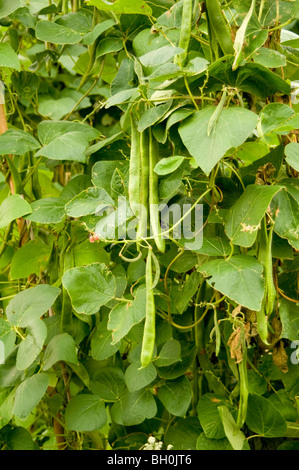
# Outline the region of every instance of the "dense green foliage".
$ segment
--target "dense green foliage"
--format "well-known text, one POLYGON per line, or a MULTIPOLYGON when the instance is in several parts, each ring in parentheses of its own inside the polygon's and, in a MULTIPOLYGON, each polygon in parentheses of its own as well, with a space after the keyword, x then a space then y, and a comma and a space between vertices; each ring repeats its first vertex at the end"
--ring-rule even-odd
POLYGON ((299 449, 299 383, 298 354, 299 332, 298 249, 299 99, 299 53, 298 2, 283 0, 207 0, 203 2, 188 0, 117 0, 111 3, 100 0, 1 0, 0 5, 0 70, 5 92, 5 103, 0 109, 0 152, 2 168, 0 183, 0 348, 0 447, 4 449, 142 449, 151 435, 176 450, 235 449, 299 449), (191 207, 183 219, 165 226, 155 205, 191 207), (176 235, 182 223, 193 227, 202 208, 203 227, 195 239, 176 235), (137 239, 125 238, 124 232, 137 216, 137 239), (146 211, 137 211, 141 202, 146 211), (154 235, 144 231, 151 226, 154 235))

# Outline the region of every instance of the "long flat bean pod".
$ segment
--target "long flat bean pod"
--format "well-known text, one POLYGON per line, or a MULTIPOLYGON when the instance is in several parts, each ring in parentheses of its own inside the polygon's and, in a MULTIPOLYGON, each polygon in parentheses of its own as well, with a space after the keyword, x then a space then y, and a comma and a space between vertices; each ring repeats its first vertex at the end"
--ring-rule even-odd
POLYGON ((265 292, 261 310, 257 314, 257 328, 262 341, 268 344, 268 331, 267 318, 272 312, 275 304, 276 292, 273 277, 272 254, 272 239, 273 227, 270 228, 268 236, 265 217, 262 222, 262 226, 259 235, 259 244, 258 259, 264 267, 265 287, 265 292))
POLYGON ((242 361, 238 365, 239 376, 240 394, 239 411, 238 409, 237 425, 239 429, 244 425, 246 418, 247 414, 248 398, 249 393, 248 388, 247 362, 247 352, 244 338, 242 342, 243 343, 242 347, 243 357, 242 361))
POLYGON ((152 274, 152 250, 153 249, 149 248, 146 263, 146 314, 143 337, 141 355, 141 364, 142 368, 147 367, 151 361, 153 355, 155 343, 155 304, 153 287, 152 274))
POLYGON ((128 188, 130 205, 133 213, 136 215, 138 214, 140 201, 140 187, 141 169, 140 138, 140 134, 137 129, 137 126, 134 119, 131 114, 131 143, 130 158, 129 177, 129 181, 128 188))
POLYGON ((158 176, 154 169, 159 160, 159 146, 157 141, 150 129, 149 142, 149 200, 150 222, 152 232, 155 238, 155 242, 157 247, 160 252, 165 252, 165 239, 161 237, 161 230, 159 210, 158 204, 159 206, 158 176))
POLYGON ((220 47, 224 54, 234 54, 233 43, 231 36, 230 31, 228 24, 225 21, 221 9, 220 5, 219 0, 206 0, 205 2, 208 14, 208 18, 212 29, 216 37, 220 47))
POLYGON ((147 237, 148 212, 149 196, 149 140, 148 129, 140 133, 140 172, 141 176, 140 185, 140 202, 139 213, 138 232, 137 237, 138 239, 147 237))
POLYGON ((184 0, 183 7, 181 26, 180 36, 179 43, 179 47, 185 51, 179 54, 175 57, 175 62, 178 63, 183 64, 187 56, 190 41, 191 33, 192 18, 193 4, 193 0, 184 0))

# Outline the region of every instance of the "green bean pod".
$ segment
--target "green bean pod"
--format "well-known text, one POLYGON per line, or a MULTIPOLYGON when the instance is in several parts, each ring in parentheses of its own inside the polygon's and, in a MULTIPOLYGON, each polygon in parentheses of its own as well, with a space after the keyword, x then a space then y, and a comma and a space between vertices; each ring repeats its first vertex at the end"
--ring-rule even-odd
POLYGON ((226 89, 224 89, 222 95, 222 96, 216 108, 208 122, 207 135, 210 136, 210 134, 215 127, 225 103, 227 95, 227 93, 226 89))
POLYGON ((150 129, 149 142, 149 200, 150 222, 152 233, 155 238, 155 242, 157 247, 160 252, 165 252, 165 239, 161 235, 161 230, 159 208, 159 197, 158 176, 154 169, 159 160, 159 146, 157 141, 153 135, 152 131, 150 129))
POLYGON ((184 0, 183 6, 181 26, 180 36, 179 43, 179 47, 185 51, 175 56, 175 63, 183 65, 188 53, 188 49, 190 41, 191 33, 192 20, 193 6, 193 0, 184 0))
POLYGON ((234 54, 233 42, 231 36, 229 27, 227 23, 225 22, 219 1, 220 0, 206 0, 205 2, 208 14, 208 18, 212 29, 222 50, 224 54, 234 54))
POLYGON ((244 425, 246 419, 248 402, 248 397, 249 393, 248 388, 247 362, 247 356, 246 347, 244 344, 243 351, 243 357, 242 361, 238 365, 239 374, 240 394, 240 399, 237 420, 237 425, 239 429, 244 425))
POLYGON ((146 263, 146 313, 142 345, 141 356, 141 367, 144 368, 148 366, 151 362, 154 350, 155 342, 155 304, 153 287, 152 274, 152 257, 151 248, 149 248, 146 263))
POLYGON ((139 217, 138 226, 137 239, 141 239, 147 236, 148 215, 149 193, 149 140, 148 129, 140 133, 140 172, 141 176, 140 183, 140 198, 139 217))
POLYGON ((140 196, 141 161, 140 146, 140 134, 137 129, 137 126, 134 119, 131 114, 131 148, 130 155, 129 178, 128 188, 129 196, 129 200, 132 211, 136 216, 139 212, 140 196))
POLYGON ((267 318, 272 312, 275 306, 276 292, 273 277, 272 254, 272 244, 273 226, 270 228, 269 235, 267 235, 266 222, 265 217, 262 222, 262 226, 259 235, 259 242, 258 259, 264 267, 265 287, 265 292, 261 310, 257 312, 257 328, 262 341, 266 344, 268 344, 268 329, 267 318))
POLYGON ((265 307, 267 316, 271 314, 274 308, 276 299, 276 291, 273 278, 272 250, 273 226, 273 224, 269 231, 267 242, 265 261, 265 271, 266 293, 266 303, 265 307))

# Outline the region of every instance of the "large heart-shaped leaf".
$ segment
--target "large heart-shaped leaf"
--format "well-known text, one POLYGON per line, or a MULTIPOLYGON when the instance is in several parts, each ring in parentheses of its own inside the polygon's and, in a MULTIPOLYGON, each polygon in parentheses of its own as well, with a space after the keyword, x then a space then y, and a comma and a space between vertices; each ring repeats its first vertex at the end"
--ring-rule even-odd
POLYGON ((207 107, 202 110, 198 111, 184 121, 179 128, 179 133, 185 145, 202 170, 208 175, 214 167, 230 148, 237 147, 246 141, 255 128, 258 121, 258 118, 256 114, 244 108, 232 107, 223 109, 214 127, 208 136, 208 125, 211 117, 215 111, 215 107, 207 107))
POLYGON ((81 394, 73 397, 66 408, 65 416, 67 429, 83 432, 99 430, 104 426, 107 420, 107 416, 104 404, 102 400, 98 396, 90 394, 81 394))
POLYGON ((116 284, 115 278, 112 273, 104 263, 96 263, 88 265, 69 269, 63 276, 62 281, 70 296, 74 309, 79 313, 83 313, 89 315, 96 313, 102 305, 106 304, 115 296, 116 284))
POLYGON ((225 230, 227 235, 232 241, 236 245, 247 247, 251 246, 255 241, 262 217, 263 217, 273 197, 281 188, 280 186, 258 185, 248 185, 242 195, 230 209, 226 218, 225 230))
POLYGON ((53 304, 60 293, 60 289, 56 287, 45 284, 41 284, 34 287, 19 292, 9 303, 6 310, 7 318, 11 325, 22 327, 26 327, 28 325, 35 319, 39 319, 53 304))
POLYGON ((157 406, 153 395, 151 391, 146 388, 142 389, 132 393, 129 392, 122 396, 121 399, 114 404, 111 409, 111 416, 114 421, 119 424, 126 426, 133 426, 142 423, 146 418, 149 419, 155 416, 157 410, 157 406))
POLYGON ((253 257, 246 255, 235 255, 227 260, 221 259, 216 259, 203 264, 198 270, 206 276, 208 284, 239 304, 252 310, 256 311, 260 310, 262 301, 264 294, 264 281, 262 276, 263 266, 253 257))
POLYGON ((42 41, 51 42, 57 44, 73 44, 78 43, 81 39, 81 35, 77 32, 62 25, 50 21, 42 20, 37 23, 36 28, 36 38, 42 41))
POLYGON ((76 161, 84 163, 86 161, 85 150, 87 149, 89 142, 89 136, 77 131, 73 131, 59 136, 55 139, 39 150, 36 154, 36 156, 43 156, 50 159, 55 160, 67 160, 76 161))
POLYGON ((247 425, 251 431, 263 436, 270 438, 281 437, 285 435, 287 428, 285 420, 278 409, 267 399, 257 394, 249 394, 248 401, 248 408, 246 420, 247 425))

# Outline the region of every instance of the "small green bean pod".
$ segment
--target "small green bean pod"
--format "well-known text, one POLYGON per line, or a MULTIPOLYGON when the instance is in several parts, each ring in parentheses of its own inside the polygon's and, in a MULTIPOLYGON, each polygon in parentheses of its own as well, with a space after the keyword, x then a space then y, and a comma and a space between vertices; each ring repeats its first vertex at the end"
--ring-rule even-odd
POLYGON ((152 272, 152 250, 153 249, 149 248, 146 263, 146 313, 142 345, 141 356, 141 367, 143 368, 147 367, 150 363, 152 359, 154 350, 155 342, 155 304, 153 287, 152 272))

